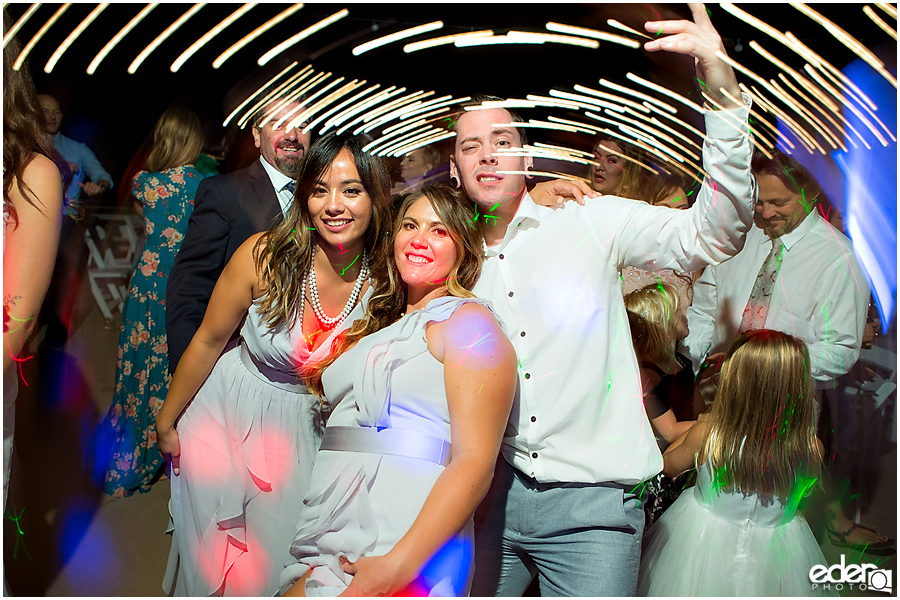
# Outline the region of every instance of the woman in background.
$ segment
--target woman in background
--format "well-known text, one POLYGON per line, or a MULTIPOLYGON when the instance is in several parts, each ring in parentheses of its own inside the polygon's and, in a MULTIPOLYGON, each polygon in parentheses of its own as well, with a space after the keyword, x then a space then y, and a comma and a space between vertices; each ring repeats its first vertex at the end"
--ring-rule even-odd
POLYGON ((147 236, 143 251, 134 269, 123 308, 113 402, 107 416, 111 440, 103 440, 112 446, 104 485, 106 493, 119 497, 146 492, 160 473, 163 462, 157 447, 156 417, 165 398, 171 378, 168 372, 165 296, 167 277, 186 231, 197 189, 204 176, 194 166, 203 145, 203 135, 198 117, 189 108, 171 107, 162 115, 155 126, 153 146, 147 160, 147 171, 141 171, 132 179, 132 193, 136 201, 136 212, 143 217, 147 236))
POLYGON ((400 162, 400 176, 403 181, 395 183, 391 191, 391 195, 400 195, 417 191, 425 185, 430 184, 436 175, 435 170, 440 165, 441 153, 433 146, 427 145, 410 152, 403 156, 400 162))

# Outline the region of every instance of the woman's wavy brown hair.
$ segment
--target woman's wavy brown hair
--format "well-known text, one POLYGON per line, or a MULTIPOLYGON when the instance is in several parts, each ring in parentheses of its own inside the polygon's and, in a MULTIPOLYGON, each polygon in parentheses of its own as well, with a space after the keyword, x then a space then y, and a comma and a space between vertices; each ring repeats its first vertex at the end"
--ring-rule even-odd
MULTIPOLYGON (((26 202, 36 206, 33 192, 24 182, 24 171, 36 154, 41 154, 53 160, 60 172, 64 194, 71 180, 71 169, 47 138, 45 131, 45 117, 25 61, 17 71, 12 68, 21 48, 16 35, 3 50, 3 193, 12 219, 16 221, 16 210, 10 200, 9 193, 15 180, 19 192, 26 202)), ((5 37, 10 25, 8 12, 3 10, 3 31, 5 37)))
POLYGON ((199 118, 193 111, 185 107, 175 106, 166 110, 156 123, 153 134, 154 138, 153 146, 147 160, 147 167, 149 171, 156 172, 188 164, 193 164, 199 157, 202 149, 204 138, 199 118))
POLYGON ((321 398, 323 394, 321 376, 325 369, 363 337, 387 327, 398 320, 404 313, 407 307, 407 292, 393 258, 394 243, 407 212, 414 202, 424 197, 428 200, 440 220, 446 227, 456 250, 457 257, 445 281, 440 283, 444 286, 443 294, 463 298, 475 297, 471 290, 477 282, 484 256, 482 237, 479 228, 473 224, 471 203, 460 192, 445 185, 426 186, 405 196, 393 224, 393 230, 389 246, 390 252, 384 261, 372 266, 373 293, 368 303, 365 317, 356 321, 346 332, 335 339, 328 357, 324 361, 301 372, 311 390, 321 398))
POLYGON ((805 342, 781 332, 770 330, 754 330, 741 335, 729 349, 721 369, 718 387, 701 448, 700 461, 707 460, 719 484, 725 488, 787 497, 791 494, 799 475, 818 478, 821 465, 816 439, 816 405, 815 388, 810 369, 810 357, 805 342))
POLYGON ((367 136, 330 133, 318 139, 303 156, 298 172, 293 204, 286 219, 261 236, 254 249, 257 271, 267 290, 259 310, 261 318, 269 328, 274 329, 283 323, 292 328, 303 305, 301 294, 303 277, 313 258, 314 225, 308 209, 308 200, 325 172, 342 150, 347 150, 352 157, 363 185, 373 205, 373 215, 364 235, 363 246, 369 257, 371 266, 387 262, 390 236, 390 194, 391 180, 387 169, 382 160, 364 151, 363 147, 371 141, 367 136))

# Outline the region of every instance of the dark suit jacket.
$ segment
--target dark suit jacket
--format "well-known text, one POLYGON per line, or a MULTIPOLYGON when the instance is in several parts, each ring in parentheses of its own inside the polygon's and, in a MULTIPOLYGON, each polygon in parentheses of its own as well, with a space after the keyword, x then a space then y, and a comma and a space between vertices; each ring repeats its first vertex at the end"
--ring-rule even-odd
POLYGON ((187 231, 168 278, 166 293, 166 322, 168 341, 169 370, 173 373, 181 357, 201 323, 214 287, 223 269, 237 248, 253 234, 267 230, 282 219, 282 213, 275 190, 261 163, 257 160, 249 168, 203 180, 198 189, 187 231))

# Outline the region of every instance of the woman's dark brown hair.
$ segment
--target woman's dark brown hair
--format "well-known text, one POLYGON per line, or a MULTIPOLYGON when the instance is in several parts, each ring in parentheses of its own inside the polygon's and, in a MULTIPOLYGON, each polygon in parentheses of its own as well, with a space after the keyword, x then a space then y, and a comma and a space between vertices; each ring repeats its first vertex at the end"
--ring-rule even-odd
MULTIPOLYGON (((13 69, 13 65, 20 52, 20 46, 15 36, 4 49, 3 80, 3 186, 4 200, 8 201, 11 188, 15 180, 19 192, 26 201, 35 206, 34 195, 23 180, 25 170, 37 152, 53 160, 59 169, 65 191, 71 180, 71 171, 67 163, 53 147, 45 133, 45 118, 26 63, 22 64, 19 70, 13 69)), ((4 9, 4 37, 9 28, 9 14, 4 9)), ((10 216, 15 221, 16 213, 15 208, 9 203, 10 216)))

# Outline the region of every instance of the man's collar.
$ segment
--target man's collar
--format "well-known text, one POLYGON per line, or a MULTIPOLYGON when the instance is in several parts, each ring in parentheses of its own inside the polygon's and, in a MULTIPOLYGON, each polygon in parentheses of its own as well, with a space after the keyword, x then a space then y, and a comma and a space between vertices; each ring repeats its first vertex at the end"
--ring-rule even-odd
POLYGON ((543 207, 538 206, 534 201, 527 190, 521 201, 519 206, 512 221, 512 225, 532 223, 536 225, 540 223, 542 214, 543 207))
POLYGON ((290 183, 293 179, 287 176, 266 161, 264 157, 260 156, 259 160, 268 176, 276 192, 280 192, 286 184, 290 183))
POLYGON ((812 209, 800 224, 791 231, 781 237, 782 242, 788 251, 806 235, 807 235, 821 218, 818 213, 814 204, 812 209))

